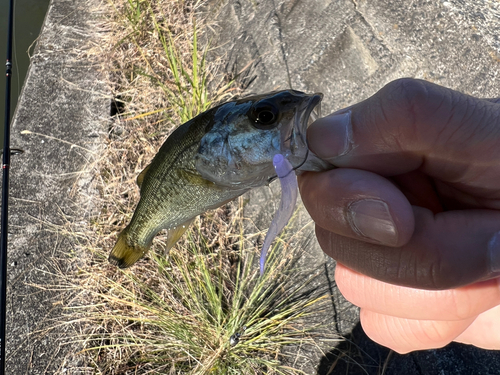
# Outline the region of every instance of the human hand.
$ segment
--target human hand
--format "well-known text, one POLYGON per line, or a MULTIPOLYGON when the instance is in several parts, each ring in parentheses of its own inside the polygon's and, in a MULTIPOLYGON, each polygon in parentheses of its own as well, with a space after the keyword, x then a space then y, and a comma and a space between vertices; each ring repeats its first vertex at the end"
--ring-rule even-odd
POLYGON ((321 158, 340 168, 318 173, 307 172, 300 176, 299 183, 302 199, 316 225, 316 234, 323 251, 338 261, 336 273, 337 285, 346 298, 361 308, 361 322, 365 331, 372 339, 400 353, 443 346, 452 341, 464 342, 485 348, 500 349, 500 288, 496 277, 500 275, 500 103, 490 100, 479 99, 420 80, 402 79, 389 84, 369 99, 317 121, 308 130, 309 147, 321 158))

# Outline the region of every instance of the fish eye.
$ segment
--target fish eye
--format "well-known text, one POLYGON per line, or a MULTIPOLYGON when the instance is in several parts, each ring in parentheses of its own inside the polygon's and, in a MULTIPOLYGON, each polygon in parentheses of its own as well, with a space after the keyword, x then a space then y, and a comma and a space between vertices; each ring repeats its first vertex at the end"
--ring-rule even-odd
POLYGON ((250 119, 255 123, 256 127, 261 128, 267 128, 277 122, 279 115, 279 111, 275 106, 270 103, 257 103, 252 109, 249 115, 250 119))

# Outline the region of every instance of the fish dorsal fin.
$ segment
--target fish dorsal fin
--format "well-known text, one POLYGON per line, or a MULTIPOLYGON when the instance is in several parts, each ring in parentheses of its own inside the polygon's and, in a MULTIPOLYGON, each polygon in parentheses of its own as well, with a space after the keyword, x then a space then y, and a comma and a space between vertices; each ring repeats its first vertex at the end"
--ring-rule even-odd
POLYGON ((141 188, 145 175, 147 172, 151 165, 150 163, 140 174, 139 174, 136 181, 139 188, 141 188))
POLYGON ((167 252, 171 249, 184 233, 194 220, 194 218, 191 219, 173 228, 168 230, 166 245, 167 249, 166 248, 167 252))

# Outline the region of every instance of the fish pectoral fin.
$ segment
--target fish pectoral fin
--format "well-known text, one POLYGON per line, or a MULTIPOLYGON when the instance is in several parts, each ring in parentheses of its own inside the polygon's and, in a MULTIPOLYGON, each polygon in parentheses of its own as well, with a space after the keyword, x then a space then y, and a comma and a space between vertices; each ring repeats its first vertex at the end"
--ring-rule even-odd
POLYGON ((184 181, 185 184, 197 186, 213 186, 214 184, 213 182, 206 179, 201 176, 196 170, 191 170, 182 168, 178 168, 180 169, 177 169, 177 174, 180 180, 184 181))
POLYGON ((167 252, 171 249, 184 233, 194 220, 194 218, 193 218, 169 230, 168 231, 166 244, 167 250, 166 248, 167 252))
POLYGON ((111 252, 108 259, 110 263, 117 266, 122 269, 130 267, 147 253, 148 249, 143 249, 138 247, 130 246, 127 242, 123 231, 119 236, 117 242, 111 252))
POLYGON ((139 174, 136 181, 139 188, 141 188, 144 178, 147 172, 151 165, 150 163, 140 174, 139 174))

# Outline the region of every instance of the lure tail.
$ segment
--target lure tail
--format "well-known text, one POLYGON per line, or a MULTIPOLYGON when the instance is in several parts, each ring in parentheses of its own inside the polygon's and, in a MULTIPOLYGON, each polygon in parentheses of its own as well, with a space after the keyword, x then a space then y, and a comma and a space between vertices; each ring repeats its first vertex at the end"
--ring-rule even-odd
POLYGON ((147 253, 148 249, 140 246, 133 246, 128 243, 126 234, 127 228, 119 234, 118 239, 115 245, 110 254, 108 259, 110 263, 119 267, 120 268, 128 268, 140 259, 147 253))
POLYGON ((298 193, 298 184, 296 175, 290 162, 280 154, 276 154, 273 159, 273 164, 280 181, 282 193, 279 207, 273 219, 265 238, 261 252, 260 265, 260 275, 264 275, 266 257, 269 248, 272 242, 275 238, 283 229, 289 221, 293 214, 296 205, 298 193))

